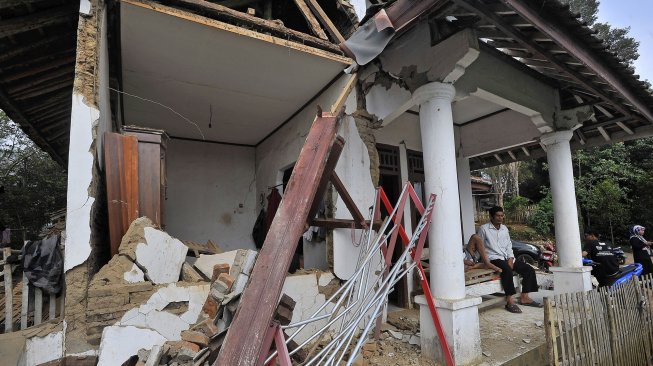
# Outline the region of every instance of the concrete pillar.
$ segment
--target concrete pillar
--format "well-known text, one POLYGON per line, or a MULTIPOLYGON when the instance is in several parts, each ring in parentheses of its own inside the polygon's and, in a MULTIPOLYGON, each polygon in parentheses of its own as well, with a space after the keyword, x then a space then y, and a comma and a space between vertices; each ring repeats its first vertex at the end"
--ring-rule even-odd
POLYGON ((474 202, 472 194, 471 175, 469 160, 469 158, 459 157, 457 160, 457 173, 462 224, 463 242, 467 242, 471 236, 475 233, 474 208, 474 202))
POLYGON ((591 279, 590 274, 591 268, 582 266, 582 250, 578 220, 570 144, 574 132, 566 130, 549 133, 541 136, 541 141, 546 147, 554 214, 556 245, 559 261, 559 267, 550 269, 554 272, 554 288, 556 293, 584 291, 591 290, 591 279))
MULTIPOLYGON (((474 362, 481 355, 480 336, 477 306, 481 298, 466 298, 465 291, 460 211, 453 118, 451 105, 456 89, 450 84, 434 82, 422 86, 413 93, 414 102, 420 105, 420 124, 423 152, 425 179, 425 190, 427 194, 434 193, 437 197, 429 233, 430 255, 430 285, 442 325, 456 364, 468 364, 474 362)), ((424 298, 416 298, 416 302, 420 304, 421 333, 422 353, 444 364, 437 337, 429 311, 424 298)))
POLYGON ((420 125, 422 142, 425 178, 425 190, 427 194, 435 193, 437 197, 429 233, 431 274, 430 283, 434 297, 446 299, 459 299, 465 297, 464 280, 464 266, 462 260, 462 238, 460 230, 452 230, 452 228, 460 228, 460 203, 459 198, 452 110, 451 103, 455 94, 455 88, 450 84, 433 82, 425 85, 416 90, 414 94, 415 101, 420 105, 420 125))

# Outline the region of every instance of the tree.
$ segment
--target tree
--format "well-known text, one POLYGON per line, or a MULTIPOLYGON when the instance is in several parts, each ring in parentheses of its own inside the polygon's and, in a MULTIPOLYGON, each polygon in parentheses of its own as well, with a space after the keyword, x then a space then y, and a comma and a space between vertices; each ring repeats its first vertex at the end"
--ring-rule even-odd
POLYGON ((640 43, 633 38, 628 36, 631 27, 623 28, 619 28, 613 27, 607 23, 596 23, 598 16, 598 7, 600 3, 598 0, 561 0, 561 2, 570 6, 570 10, 580 14, 582 21, 588 24, 591 28, 597 32, 597 36, 605 42, 609 50, 615 54, 620 59, 627 64, 632 67, 634 61, 639 58, 638 49, 640 43))
POLYGON ((62 167, 56 164, 46 153, 41 150, 21 131, 19 127, 8 118, 4 112, 0 111, 0 222, 12 228, 27 228, 28 236, 34 238, 48 221, 48 213, 65 207, 66 199, 66 175, 62 167))
POLYGON ((611 241, 615 244, 614 229, 615 226, 621 227, 629 221, 629 213, 626 201, 627 198, 623 189, 614 181, 610 179, 605 179, 597 184, 592 188, 591 193, 586 199, 588 211, 595 219, 595 224, 601 227, 609 226, 611 241))

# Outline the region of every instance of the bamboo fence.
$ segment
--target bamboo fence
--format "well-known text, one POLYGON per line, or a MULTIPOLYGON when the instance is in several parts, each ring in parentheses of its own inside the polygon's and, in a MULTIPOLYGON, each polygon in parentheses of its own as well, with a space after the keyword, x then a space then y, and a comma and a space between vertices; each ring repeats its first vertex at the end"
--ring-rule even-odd
POLYGON ((624 284, 592 291, 557 295, 544 299, 545 328, 549 365, 610 365, 621 366, 652 365, 653 347, 653 277, 649 275, 640 278, 636 277, 624 284))

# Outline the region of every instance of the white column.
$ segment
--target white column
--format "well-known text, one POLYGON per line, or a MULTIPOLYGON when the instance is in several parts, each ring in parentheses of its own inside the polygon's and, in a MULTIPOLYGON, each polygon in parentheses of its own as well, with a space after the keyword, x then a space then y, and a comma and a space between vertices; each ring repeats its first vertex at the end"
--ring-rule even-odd
POLYGON ((459 157, 457 160, 457 172, 459 192, 460 205, 462 225, 463 241, 465 244, 475 232, 474 209, 474 202, 472 194, 471 176, 469 158, 459 157))
POLYGON ((590 268, 583 268, 580 235, 573 174, 571 151, 569 142, 573 135, 572 131, 559 131, 542 135, 541 141, 546 147, 554 214, 556 245, 559 261, 559 268, 553 268, 554 276, 554 288, 557 293, 591 290, 591 281, 589 273, 590 268))
POLYGON ((453 119, 451 103, 455 94, 455 88, 450 84, 434 82, 422 86, 415 91, 413 97, 420 106, 420 125, 422 142, 425 178, 425 190, 427 194, 434 193, 437 197, 429 232, 430 254, 430 284, 434 297, 444 299, 460 299, 465 297, 464 268, 462 257, 462 243, 460 213, 453 119))

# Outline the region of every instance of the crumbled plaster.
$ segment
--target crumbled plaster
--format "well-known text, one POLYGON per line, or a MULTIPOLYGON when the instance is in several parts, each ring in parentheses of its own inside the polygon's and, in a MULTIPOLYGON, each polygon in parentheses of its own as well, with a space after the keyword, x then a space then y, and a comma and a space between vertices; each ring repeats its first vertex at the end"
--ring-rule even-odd
POLYGON ((212 278, 213 272, 213 267, 217 264, 227 264, 232 267, 237 253, 239 251, 235 250, 233 251, 211 255, 202 255, 195 261, 194 267, 200 271, 208 278, 212 278))
POLYGON ((144 234, 146 243, 139 243, 136 248, 136 262, 146 270, 148 278, 155 284, 162 284, 177 282, 188 250, 187 246, 177 239, 173 238, 165 232, 149 227, 144 227, 144 234))
POLYGON ((140 349, 150 350, 154 345, 162 345, 166 342, 166 338, 154 330, 140 328, 132 326, 111 326, 105 328, 102 335, 102 342, 100 346, 98 363, 97 366, 110 366, 121 365, 132 356, 137 354, 140 349))
POLYGON ((128 271, 124 273, 123 278, 125 281, 131 283, 142 282, 145 280, 144 273, 135 263, 133 265, 132 263, 132 268, 128 271))
POLYGON ((35 366, 54 360, 60 359, 63 355, 63 330, 62 330, 40 337, 33 337, 26 340, 25 351, 25 366, 35 366))
POLYGON ((188 329, 197 322, 200 313, 209 293, 210 285, 206 283, 200 285, 196 284, 173 283, 165 287, 160 289, 152 295, 147 302, 126 312, 121 319, 116 325, 122 326, 126 326, 130 325, 153 330, 170 341, 181 340, 181 332, 188 329), (178 315, 166 310, 169 304, 179 302, 188 302, 188 309, 182 313, 178 315))

